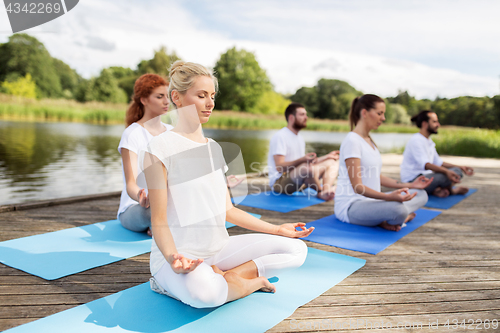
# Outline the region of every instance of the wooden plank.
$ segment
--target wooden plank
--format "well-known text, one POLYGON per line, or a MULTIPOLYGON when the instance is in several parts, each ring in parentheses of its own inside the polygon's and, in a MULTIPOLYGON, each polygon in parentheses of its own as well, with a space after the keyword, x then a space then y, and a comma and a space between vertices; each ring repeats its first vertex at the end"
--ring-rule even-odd
MULTIPOLYGON (((480 320, 500 318, 498 311, 462 311, 453 314, 445 313, 439 313, 428 315, 408 315, 396 316, 392 315, 338 318, 323 318, 316 320, 297 318, 293 316, 285 320, 268 331, 269 332, 309 332, 328 331, 341 332, 343 326, 346 330, 343 332, 446 332, 454 331, 457 332, 472 331, 467 329, 467 324, 465 329, 458 327, 459 323, 464 320, 480 320), (397 327, 400 322, 402 328, 398 330, 397 327), (376 329, 383 326, 385 329, 376 329), (455 325, 454 319, 458 320, 455 325), (445 325, 448 320, 448 326, 445 325), (407 328, 404 327, 406 323, 407 328)), ((499 331, 492 328, 485 330, 483 325, 483 330, 487 332, 494 332, 499 331)))

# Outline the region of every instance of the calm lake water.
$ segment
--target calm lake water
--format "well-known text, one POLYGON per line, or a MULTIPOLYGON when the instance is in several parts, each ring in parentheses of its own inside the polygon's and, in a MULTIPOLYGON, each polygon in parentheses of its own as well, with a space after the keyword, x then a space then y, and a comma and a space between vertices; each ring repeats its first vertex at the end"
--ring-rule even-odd
MULTIPOLYGON (((74 123, 44 123, 0 121, 0 205, 73 196, 117 191, 122 189, 121 158, 117 148, 124 126, 120 125, 97 125, 74 123)), ((255 162, 262 167, 266 164, 269 141, 276 130, 253 131, 249 130, 227 130, 205 129, 205 135, 219 142, 231 142, 237 144, 241 149, 247 172, 252 172, 251 163, 255 162)), ((339 133, 300 131, 306 142, 306 151, 316 151, 321 156, 338 148, 347 133, 339 133)), ((411 134, 383 133, 372 136, 381 151, 386 152, 405 145, 411 134)))

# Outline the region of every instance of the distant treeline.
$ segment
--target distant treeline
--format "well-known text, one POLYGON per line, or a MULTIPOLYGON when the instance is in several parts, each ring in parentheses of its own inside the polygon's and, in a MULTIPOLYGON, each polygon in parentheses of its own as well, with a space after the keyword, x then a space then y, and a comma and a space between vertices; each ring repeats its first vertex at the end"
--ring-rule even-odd
MULTIPOLYGON (((168 52, 167 47, 162 47, 154 52, 153 58, 140 61, 134 69, 116 66, 104 68, 98 76, 87 79, 83 78, 73 69, 61 60, 52 57, 41 42, 35 38, 26 34, 15 34, 10 37, 8 42, 0 45, 0 93, 38 99, 46 98, 75 100, 79 102, 98 102, 127 103, 131 99, 135 80, 141 75, 147 73, 156 73, 166 77, 172 63, 180 59, 174 51, 168 52)), ((216 109, 247 112, 258 114, 282 114, 290 101, 296 101, 304 104, 312 117, 322 119, 347 119, 351 103, 354 98, 363 94, 345 81, 330 79, 320 79, 314 87, 301 87, 294 94, 286 96, 276 92, 265 71, 260 66, 252 52, 231 48, 221 55, 214 68, 220 87, 216 100, 216 109)), ((400 91, 396 97, 386 97, 387 104, 386 123, 409 124, 411 116, 425 109, 431 109, 438 114, 441 124, 496 129, 500 129, 500 95, 492 97, 476 97, 464 96, 451 99, 437 98, 433 100, 417 100, 406 91, 400 91)))

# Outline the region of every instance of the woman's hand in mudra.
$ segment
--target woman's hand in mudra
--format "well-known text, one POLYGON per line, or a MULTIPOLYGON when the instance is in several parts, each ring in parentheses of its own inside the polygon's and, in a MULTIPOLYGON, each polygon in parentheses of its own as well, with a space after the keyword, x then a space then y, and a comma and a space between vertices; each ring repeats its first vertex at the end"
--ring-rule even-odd
POLYGON ((197 259, 195 260, 187 258, 177 253, 175 253, 170 255, 166 258, 167 262, 171 265, 173 271, 178 274, 185 274, 191 272, 203 262, 203 259, 197 259))
POLYGON ((301 238, 306 237, 310 234, 311 234, 315 227, 311 227, 306 229, 305 227, 305 223, 299 222, 297 223, 287 223, 280 225, 278 230, 277 235, 293 238, 301 238), (301 230, 297 230, 298 227, 301 230))

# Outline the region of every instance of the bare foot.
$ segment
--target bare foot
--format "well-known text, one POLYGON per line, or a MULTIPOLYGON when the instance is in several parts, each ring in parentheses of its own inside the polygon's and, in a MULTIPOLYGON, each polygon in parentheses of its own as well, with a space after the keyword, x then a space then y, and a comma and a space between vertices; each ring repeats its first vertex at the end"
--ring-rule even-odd
POLYGON ((256 279, 263 279, 264 286, 258 290, 265 292, 269 292, 273 293, 276 291, 276 287, 271 283, 270 283, 268 279, 264 277, 260 277, 256 279))
POLYGON ((151 237, 152 237, 152 232, 151 228, 148 228, 147 231, 147 235, 151 237))
POLYGON ((412 212, 414 213, 410 213, 405 220, 404 223, 407 223, 411 221, 416 217, 416 213, 412 212))
POLYGON ((213 265, 211 266, 214 272, 223 276, 224 276, 225 272, 224 272, 217 267, 218 266, 213 265))
POLYGON ((386 222, 387 221, 383 221, 382 223, 378 225, 384 229, 392 231, 399 231, 401 230, 401 226, 399 225, 391 225, 386 222))
POLYGON ((228 291, 227 301, 230 301, 242 298, 258 290, 275 293, 275 286, 270 283, 265 277, 259 277, 251 279, 246 279, 231 271, 227 271, 224 275, 224 279, 227 281, 229 290, 228 291))
POLYGON ((470 190, 466 187, 454 187, 452 190, 452 194, 454 195, 458 194, 462 194, 462 195, 467 193, 470 190))
POLYGON ((317 197, 321 199, 326 201, 330 201, 334 199, 335 195, 335 192, 331 192, 321 191, 322 192, 318 192, 317 197))
POLYGON ((445 198, 449 196, 450 195, 450 191, 449 190, 445 188, 438 187, 433 191, 433 195, 434 195, 441 198, 445 198))

